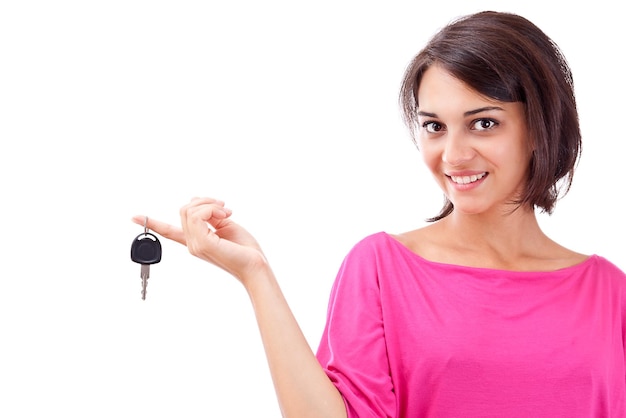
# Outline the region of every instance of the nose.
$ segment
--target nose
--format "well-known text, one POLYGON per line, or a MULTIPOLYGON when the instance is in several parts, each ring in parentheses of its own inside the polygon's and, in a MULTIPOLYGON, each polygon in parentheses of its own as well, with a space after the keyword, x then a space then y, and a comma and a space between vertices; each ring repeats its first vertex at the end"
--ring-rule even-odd
POLYGON ((476 153, 469 139, 461 132, 448 131, 448 134, 445 140, 445 145, 442 156, 442 161, 451 166, 458 166, 462 165, 473 158, 476 153))

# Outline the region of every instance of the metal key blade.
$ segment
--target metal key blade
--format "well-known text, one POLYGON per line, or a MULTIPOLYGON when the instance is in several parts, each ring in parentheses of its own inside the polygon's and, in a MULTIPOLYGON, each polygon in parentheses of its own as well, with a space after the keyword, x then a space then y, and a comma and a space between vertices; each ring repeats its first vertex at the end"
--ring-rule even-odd
POLYGON ((141 267, 141 271, 140 275, 142 280, 142 300, 145 300, 147 291, 147 284, 149 277, 150 265, 146 264, 142 264, 141 267))

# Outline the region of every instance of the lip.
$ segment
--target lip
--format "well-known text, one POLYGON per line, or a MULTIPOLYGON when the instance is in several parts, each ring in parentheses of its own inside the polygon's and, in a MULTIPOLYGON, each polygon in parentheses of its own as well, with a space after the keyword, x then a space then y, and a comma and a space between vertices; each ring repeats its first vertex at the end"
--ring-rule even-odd
POLYGON ((484 180, 488 177, 489 173, 484 171, 462 171, 457 172, 444 173, 448 181, 455 189, 460 190, 470 190, 477 187, 484 182, 484 180))

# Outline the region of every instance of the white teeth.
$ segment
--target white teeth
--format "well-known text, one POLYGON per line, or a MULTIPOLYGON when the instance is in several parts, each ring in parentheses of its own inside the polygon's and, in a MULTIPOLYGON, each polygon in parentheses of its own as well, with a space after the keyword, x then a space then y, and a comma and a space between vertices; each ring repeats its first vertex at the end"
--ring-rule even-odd
POLYGON ((477 175, 465 176, 450 176, 453 182, 460 184, 468 184, 476 181, 484 177, 487 173, 485 172, 477 175))

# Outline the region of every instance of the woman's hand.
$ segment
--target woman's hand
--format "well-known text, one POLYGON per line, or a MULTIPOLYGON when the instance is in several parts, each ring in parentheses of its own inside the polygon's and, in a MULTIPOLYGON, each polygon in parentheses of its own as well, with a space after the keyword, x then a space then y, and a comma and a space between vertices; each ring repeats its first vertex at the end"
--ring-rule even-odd
MULTIPOLYGON (((316 358, 290 309, 274 276, 256 240, 245 230, 230 219, 231 211, 225 207, 223 202, 209 198, 196 198, 180 209, 182 229, 153 219, 148 219, 146 226, 162 236, 187 246, 190 253, 223 269, 238 278, 246 289, 252 302, 281 408, 285 417, 321 416, 326 417, 346 417, 346 410, 342 396, 323 370, 316 358)), ((145 216, 135 216, 132 221, 144 226, 145 216)))
MULTIPOLYGON (((148 218, 147 227, 162 236, 187 246, 190 253, 223 269, 239 279, 245 286, 247 279, 260 269, 269 267, 260 247, 254 238, 243 228, 230 219, 231 210, 225 207, 223 202, 210 198, 195 198, 180 209, 182 229, 160 221, 148 218)), ((143 226, 146 218, 142 216, 136 216, 131 219, 136 223, 143 226)))

